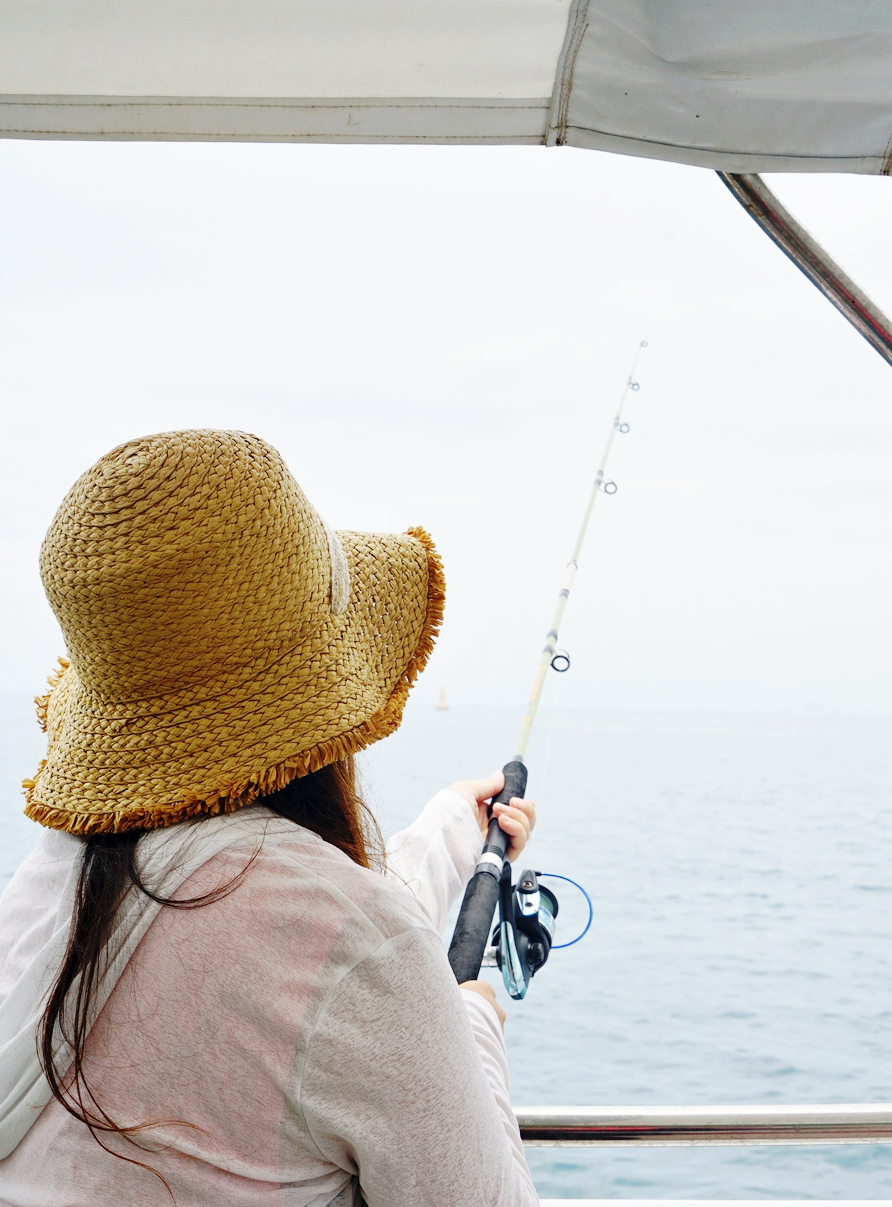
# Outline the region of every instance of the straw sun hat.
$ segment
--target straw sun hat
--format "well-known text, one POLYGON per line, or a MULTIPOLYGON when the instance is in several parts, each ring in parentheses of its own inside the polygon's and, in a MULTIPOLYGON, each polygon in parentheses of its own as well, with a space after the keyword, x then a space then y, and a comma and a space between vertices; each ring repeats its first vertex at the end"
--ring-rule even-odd
POLYGON ((162 827, 202 813, 228 812, 390 734, 398 727, 409 689, 430 655, 442 616, 445 589, 441 565, 428 534, 416 528, 403 535, 331 531, 310 504, 275 450, 256 436, 230 431, 192 430, 149 436, 114 448, 76 482, 60 506, 41 548, 41 578, 69 649, 45 696, 38 698, 38 715, 48 734, 47 758, 26 785, 27 815, 47 826, 80 834, 162 827))

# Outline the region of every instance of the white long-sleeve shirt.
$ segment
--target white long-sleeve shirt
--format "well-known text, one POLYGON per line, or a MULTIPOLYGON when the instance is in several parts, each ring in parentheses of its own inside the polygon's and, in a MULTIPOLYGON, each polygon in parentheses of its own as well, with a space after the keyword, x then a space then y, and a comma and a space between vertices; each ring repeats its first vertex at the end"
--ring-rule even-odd
MULTIPOLYGON (((119 1124, 153 1123, 142 1135, 143 1152, 108 1132, 102 1138, 116 1153, 145 1162, 163 1175, 180 1207, 350 1207, 364 1200, 370 1207, 526 1207, 538 1203, 510 1105, 504 1042, 494 1010, 478 995, 457 990, 439 934, 448 909, 472 871, 482 843, 473 812, 460 796, 441 791, 414 824, 388 844, 388 878, 359 867, 309 830, 270 822, 262 806, 241 813, 239 842, 216 853, 186 880, 176 895, 192 897, 226 883, 242 869, 256 846, 243 841, 254 825, 262 846, 240 885, 221 900, 194 910, 161 909, 141 936, 90 1033, 84 1071, 98 1103, 119 1124)), ((171 1203, 165 1188, 153 1174, 104 1152, 86 1128, 53 1099, 0 1166, 0 1199, 14 1207, 114 1207, 171 1203)), ((27 914, 27 871, 0 901, 0 999, 22 970, 23 955, 9 924, 27 914)))

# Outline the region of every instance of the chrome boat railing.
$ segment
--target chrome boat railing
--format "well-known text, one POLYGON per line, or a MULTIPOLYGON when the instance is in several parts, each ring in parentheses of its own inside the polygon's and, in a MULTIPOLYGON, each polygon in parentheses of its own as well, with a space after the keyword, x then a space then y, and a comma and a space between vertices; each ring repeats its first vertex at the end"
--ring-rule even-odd
POLYGON ((864 1143, 892 1143, 892 1105, 883 1104, 745 1106, 547 1107, 514 1107, 525 1146, 655 1145, 780 1145, 864 1143))

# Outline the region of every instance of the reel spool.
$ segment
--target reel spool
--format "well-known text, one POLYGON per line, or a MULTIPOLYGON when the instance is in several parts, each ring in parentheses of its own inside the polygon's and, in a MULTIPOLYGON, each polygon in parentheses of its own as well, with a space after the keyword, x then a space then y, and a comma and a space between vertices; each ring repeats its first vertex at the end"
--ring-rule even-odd
POLYGON ((529 868, 521 872, 516 886, 511 883, 511 865, 506 861, 503 867, 499 887, 499 921, 493 932, 490 947, 485 953, 482 966, 500 968, 507 993, 518 1001, 525 996, 531 978, 546 963, 554 943, 555 921, 559 908, 555 894, 540 884, 537 873, 529 868))

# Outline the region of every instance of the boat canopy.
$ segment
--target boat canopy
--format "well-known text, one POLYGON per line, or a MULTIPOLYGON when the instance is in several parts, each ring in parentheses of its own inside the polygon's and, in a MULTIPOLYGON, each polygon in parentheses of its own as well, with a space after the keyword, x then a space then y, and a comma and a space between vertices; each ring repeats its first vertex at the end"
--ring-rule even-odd
POLYGON ((889 173, 892 162, 892 0, 392 0, 30 0, 0 0, 0 135, 17 138, 125 139, 571 145, 662 159, 734 172, 780 171, 889 173))

